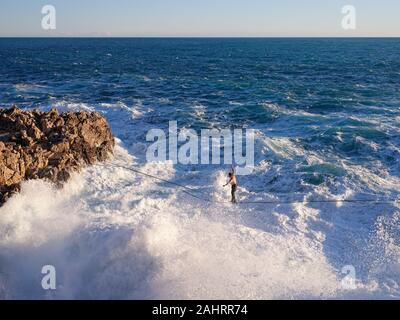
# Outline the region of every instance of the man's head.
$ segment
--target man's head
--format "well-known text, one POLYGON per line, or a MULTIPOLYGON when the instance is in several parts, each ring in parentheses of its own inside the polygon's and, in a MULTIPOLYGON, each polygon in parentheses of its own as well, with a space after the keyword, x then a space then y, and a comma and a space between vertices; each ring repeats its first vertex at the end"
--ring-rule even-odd
POLYGON ((230 177, 232 177, 233 173, 232 175, 232 172, 229 172, 228 175, 230 177))

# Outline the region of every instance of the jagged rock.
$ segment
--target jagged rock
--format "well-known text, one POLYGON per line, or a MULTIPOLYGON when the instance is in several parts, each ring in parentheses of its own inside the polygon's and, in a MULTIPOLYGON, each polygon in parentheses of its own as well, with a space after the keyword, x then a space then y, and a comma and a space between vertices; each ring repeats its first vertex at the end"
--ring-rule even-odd
POLYGON ((97 161, 104 161, 112 153, 114 145, 114 139, 108 124, 104 117, 97 113, 81 112, 72 112, 60 113, 54 108, 50 112, 32 111, 24 111, 14 107, 10 109, 0 109, 0 206, 14 192, 18 191, 22 181, 29 179, 46 179, 59 184, 68 180, 72 171, 79 171, 85 164, 93 164, 97 161))

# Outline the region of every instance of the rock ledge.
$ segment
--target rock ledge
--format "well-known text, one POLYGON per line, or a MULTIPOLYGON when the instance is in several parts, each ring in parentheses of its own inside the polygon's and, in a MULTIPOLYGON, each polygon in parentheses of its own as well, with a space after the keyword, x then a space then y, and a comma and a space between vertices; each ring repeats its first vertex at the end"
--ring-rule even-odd
POLYGON ((71 172, 79 171, 83 166, 106 160, 113 151, 114 139, 106 119, 98 113, 84 112, 73 112, 59 113, 55 108, 48 112, 34 111, 24 111, 14 107, 10 109, 0 109, 0 207, 12 193, 18 191, 21 181, 31 179, 47 179, 58 184, 68 180, 71 172))

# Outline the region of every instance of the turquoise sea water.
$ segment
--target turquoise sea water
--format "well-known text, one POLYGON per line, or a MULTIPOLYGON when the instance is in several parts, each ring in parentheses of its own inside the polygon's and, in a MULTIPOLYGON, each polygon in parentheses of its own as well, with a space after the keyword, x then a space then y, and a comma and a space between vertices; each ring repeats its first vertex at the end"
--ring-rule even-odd
MULTIPOLYGON (((151 128, 167 128, 169 120, 176 120, 180 128, 251 128, 256 130, 256 165, 254 173, 240 179, 239 198, 247 202, 262 199, 391 199, 399 197, 400 177, 400 39, 0 39, 0 106, 47 109, 53 107, 63 110, 98 110, 107 117, 119 142, 115 161, 126 166, 133 162, 147 172, 160 174, 169 180, 190 186, 216 199, 227 197, 221 189, 225 167, 148 164, 145 159, 146 133, 151 128)), ((209 205, 167 187, 120 170, 99 168, 90 169, 77 178, 79 187, 68 187, 55 203, 43 206, 49 190, 37 193, 38 201, 27 205, 33 181, 27 184, 27 191, 16 197, 0 210, 0 230, 11 230, 7 236, 0 236, 0 256, 5 261, 3 295, 13 297, 44 297, 40 290, 35 289, 29 276, 20 283, 8 272, 17 265, 22 252, 33 252, 32 239, 39 241, 38 247, 47 245, 54 235, 51 230, 43 229, 39 239, 30 233, 34 219, 57 222, 50 212, 64 215, 66 208, 79 218, 85 212, 83 225, 72 225, 65 233, 66 241, 42 258, 58 260, 66 289, 59 296, 97 298, 198 297, 202 298, 227 297, 237 298, 400 297, 400 212, 398 204, 317 204, 237 207, 209 205), (353 265, 357 273, 357 290, 342 290, 342 267, 353 265), (76 246, 82 246, 74 256, 80 267, 71 274, 63 263, 76 246), (86 240, 102 252, 86 260, 78 254, 90 250, 80 243, 86 240), (121 271, 122 260, 132 261, 132 267, 121 271), (92 269, 95 275, 87 281, 81 278, 92 269), (130 251, 126 237, 136 239, 130 251), (110 274, 119 270, 124 276, 113 278, 110 274), (16 222, 17 215, 31 227, 16 222), (220 243, 227 245, 227 251, 220 252, 220 243), (97 292, 108 284, 113 289, 97 292), (298 278, 287 277, 298 270, 298 278), (115 251, 122 252, 119 258, 112 256, 115 251)), ((39 262, 32 257, 27 269, 39 262)))

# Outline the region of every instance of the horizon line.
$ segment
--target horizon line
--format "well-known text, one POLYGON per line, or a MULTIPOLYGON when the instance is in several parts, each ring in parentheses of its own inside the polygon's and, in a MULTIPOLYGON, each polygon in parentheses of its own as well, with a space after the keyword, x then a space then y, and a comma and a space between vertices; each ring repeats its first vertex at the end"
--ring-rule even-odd
POLYGON ((398 36, 332 36, 334 35, 326 36, 306 36, 308 35, 300 36, 235 36, 172 36, 130 36, 90 35, 83 35, 79 36, 65 35, 43 36, 39 36, 7 35, 4 36, 0 35, 0 39, 14 38, 31 39, 42 39, 49 38, 47 39, 66 38, 75 38, 79 39, 96 38, 113 39, 111 38, 144 39, 159 39, 163 38, 168 39, 230 39, 268 39, 281 38, 294 39, 298 38, 317 39, 324 39, 328 38, 337 39, 363 39, 361 38, 370 39, 400 39, 400 35, 398 36))

